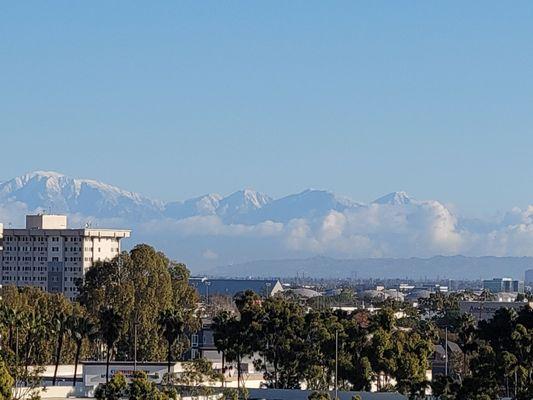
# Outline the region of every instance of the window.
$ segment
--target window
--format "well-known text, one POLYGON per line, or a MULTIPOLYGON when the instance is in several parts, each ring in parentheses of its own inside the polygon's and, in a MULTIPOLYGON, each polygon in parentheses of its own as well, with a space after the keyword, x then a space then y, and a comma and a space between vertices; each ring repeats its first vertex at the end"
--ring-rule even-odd
POLYGON ((196 334, 192 334, 191 337, 191 344, 193 347, 197 347, 198 345, 198 335, 196 334))

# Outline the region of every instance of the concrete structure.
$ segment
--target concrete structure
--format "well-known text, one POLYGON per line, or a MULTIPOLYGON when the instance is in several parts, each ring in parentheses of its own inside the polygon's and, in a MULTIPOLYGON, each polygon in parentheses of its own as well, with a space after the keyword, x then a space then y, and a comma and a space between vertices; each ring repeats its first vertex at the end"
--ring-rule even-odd
POLYGON ((530 286, 528 287, 533 287, 533 269, 532 269, 525 271, 525 285, 530 286))
MULTIPOLYGON (((110 378, 117 373, 122 373, 128 382, 133 377, 135 370, 145 372, 149 380, 159 384, 167 373, 167 362, 138 362, 136 366, 131 362, 111 361, 109 368, 109 374, 110 378)), ((98 385, 106 382, 106 361, 84 361, 82 369, 83 385, 87 396, 92 396, 98 385)), ((171 375, 183 371, 181 363, 173 363, 171 366, 171 375)))
POLYGON ((524 293, 524 282, 511 279, 513 278, 493 278, 492 280, 483 280, 483 289, 487 290, 493 293, 498 293, 502 292, 509 293, 524 293))
POLYGON ((63 215, 39 215, 26 216, 26 227, 22 229, 3 229, 3 247, 0 251, 1 259, 0 284, 22 286, 35 286, 53 293, 63 293, 70 298, 74 298, 77 294, 77 281, 82 279, 85 273, 95 262, 112 259, 120 253, 120 241, 130 236, 130 230, 99 229, 93 228, 67 229, 67 217, 63 215))
POLYGON ((518 311, 525 307, 532 307, 533 303, 521 302, 509 302, 487 301, 459 301, 459 307, 462 314, 468 313, 473 315, 477 321, 484 320, 492 319, 492 318, 498 309, 503 308, 513 309, 518 311))

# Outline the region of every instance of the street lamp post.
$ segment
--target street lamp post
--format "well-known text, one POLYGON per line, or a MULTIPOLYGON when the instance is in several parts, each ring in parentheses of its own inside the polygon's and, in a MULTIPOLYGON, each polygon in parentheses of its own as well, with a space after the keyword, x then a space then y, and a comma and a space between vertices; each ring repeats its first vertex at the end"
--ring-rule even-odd
POLYGON ((135 319, 134 324, 134 370, 136 373, 137 369, 137 330, 138 324, 137 319, 135 319))
POLYGON ((338 400, 338 330, 336 330, 335 335, 335 400, 338 400))
POLYGON ((446 325, 445 330, 445 375, 447 378, 448 374, 448 328, 446 325))
POLYGON ((211 282, 206 280, 204 283, 206 287, 206 302, 208 306, 209 304, 209 287, 211 284, 211 282))

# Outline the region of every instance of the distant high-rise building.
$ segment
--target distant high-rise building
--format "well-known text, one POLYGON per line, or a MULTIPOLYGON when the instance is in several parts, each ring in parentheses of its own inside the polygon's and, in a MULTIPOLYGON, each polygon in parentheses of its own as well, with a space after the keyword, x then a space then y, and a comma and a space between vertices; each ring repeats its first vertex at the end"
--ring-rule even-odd
POLYGON ((530 269, 525 272, 525 285, 529 286, 533 286, 533 269, 530 269))
POLYGON ((76 283, 95 262, 112 259, 120 253, 120 241, 130 236, 130 230, 96 229, 88 227, 80 229, 68 229, 66 215, 52 215, 41 214, 26 216, 26 229, 3 229, 3 250, 0 232, 0 284, 22 286, 35 286, 47 291, 57 293, 63 293, 70 298, 74 298, 78 293, 76 283))
POLYGON ((513 280, 512 278, 493 278, 492 280, 483 280, 483 288, 493 293, 524 293, 524 281, 513 280))

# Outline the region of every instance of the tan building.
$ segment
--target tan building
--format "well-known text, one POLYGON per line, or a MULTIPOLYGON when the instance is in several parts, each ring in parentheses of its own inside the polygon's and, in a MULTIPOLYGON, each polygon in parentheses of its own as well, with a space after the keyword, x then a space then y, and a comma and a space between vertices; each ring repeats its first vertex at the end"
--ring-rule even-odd
POLYGON ((98 229, 94 228, 72 229, 67 229, 67 217, 63 215, 27 215, 25 229, 3 229, 3 250, 0 243, 1 264, 0 279, 0 285, 35 286, 47 291, 57 293, 63 293, 70 298, 77 296, 77 288, 76 283, 96 261, 110 260, 120 253, 120 240, 130 236, 131 230, 98 229))

